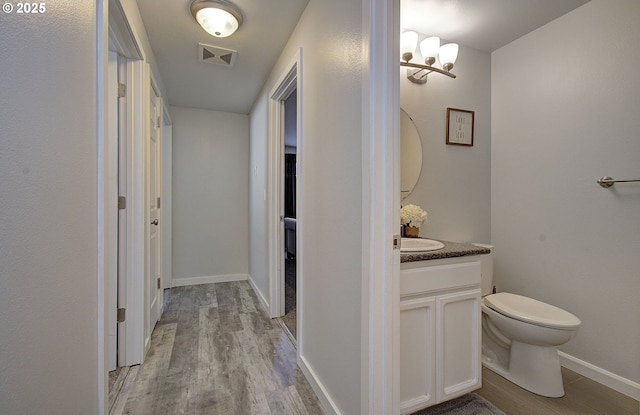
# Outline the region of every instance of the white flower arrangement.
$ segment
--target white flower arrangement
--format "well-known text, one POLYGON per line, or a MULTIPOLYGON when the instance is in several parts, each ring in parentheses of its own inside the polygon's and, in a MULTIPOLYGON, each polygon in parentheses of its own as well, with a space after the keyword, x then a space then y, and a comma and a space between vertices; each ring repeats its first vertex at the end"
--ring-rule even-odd
POLYGON ((403 206, 400 211, 401 215, 401 224, 413 227, 420 228, 423 222, 427 221, 427 213, 417 205, 409 204, 410 205, 403 206))

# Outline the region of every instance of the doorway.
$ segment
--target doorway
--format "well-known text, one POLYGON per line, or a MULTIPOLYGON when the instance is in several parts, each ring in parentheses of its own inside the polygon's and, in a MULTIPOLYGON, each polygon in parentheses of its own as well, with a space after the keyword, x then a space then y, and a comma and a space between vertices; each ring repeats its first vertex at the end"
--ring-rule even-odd
POLYGON ((107 285, 106 304, 107 327, 105 328, 109 399, 107 409, 112 406, 127 377, 128 367, 142 363, 150 346, 151 333, 162 311, 162 268, 163 252, 162 225, 164 216, 161 209, 162 182, 163 103, 155 83, 143 61, 130 58, 110 50, 108 57, 108 135, 106 143, 105 181, 107 190, 106 203, 107 220, 104 227, 108 240, 105 249, 105 269, 107 285))
POLYGON ((163 237, 164 222, 171 222, 161 208, 163 183, 163 143, 165 143, 164 128, 169 121, 164 115, 165 108, 160 91, 147 63, 143 60, 139 39, 132 31, 127 17, 119 1, 109 1, 108 16, 108 49, 105 53, 105 83, 106 133, 104 157, 105 205, 106 218, 103 225, 105 235, 105 276, 106 286, 104 314, 105 318, 105 368, 111 371, 116 367, 132 366, 143 362, 149 343, 150 333, 162 309, 162 283, 164 250, 163 237))
POLYGON ((295 56, 285 68, 270 93, 268 122, 269 136, 267 191, 268 202, 269 276, 269 313, 272 318, 278 318, 300 352, 300 347, 303 336, 301 323, 303 310, 302 294, 304 281, 303 270, 303 211, 302 202, 302 143, 302 112, 301 99, 302 95, 301 60, 302 51, 298 50, 295 56))
POLYGON ((282 320, 292 337, 296 340, 297 330, 297 298, 296 239, 297 220, 296 215, 296 205, 297 149, 297 87, 290 94, 283 102, 284 106, 284 143, 283 200, 284 244, 283 248, 284 256, 283 278, 284 294, 284 304, 285 308, 282 320))

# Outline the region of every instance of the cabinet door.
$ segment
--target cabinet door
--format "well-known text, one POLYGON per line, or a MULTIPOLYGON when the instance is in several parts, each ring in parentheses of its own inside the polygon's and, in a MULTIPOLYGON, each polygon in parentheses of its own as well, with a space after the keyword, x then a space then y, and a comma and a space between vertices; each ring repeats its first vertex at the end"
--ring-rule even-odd
POLYGON ((435 404, 435 370, 436 340, 435 336, 436 328, 435 310, 436 302, 435 297, 428 297, 409 300, 401 300, 400 307, 400 397, 401 404, 400 409, 401 414, 406 414, 414 412, 419 409, 435 404))
POLYGON ((437 371, 438 375, 437 402, 448 400, 481 387, 481 325, 480 290, 476 289, 437 296, 436 302, 437 312, 437 371))

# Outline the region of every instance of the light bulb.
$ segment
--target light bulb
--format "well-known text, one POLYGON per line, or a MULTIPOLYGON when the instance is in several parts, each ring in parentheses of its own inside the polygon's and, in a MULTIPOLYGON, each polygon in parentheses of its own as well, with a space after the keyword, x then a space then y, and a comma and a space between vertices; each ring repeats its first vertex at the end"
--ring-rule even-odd
POLYGON ((431 66, 435 61, 438 55, 438 51, 440 47, 440 37, 428 37, 420 42, 420 50, 426 64, 431 66))
POLYGON ((203 28, 206 31, 210 34, 217 37, 226 37, 231 35, 237 30, 239 23, 235 17, 230 13, 224 10, 216 8, 204 8, 196 12, 196 19, 203 28))
POLYGON ((457 58, 459 46, 455 43, 451 43, 441 46, 439 52, 439 59, 443 66, 446 71, 450 71, 452 69, 457 58))
POLYGON ((406 62, 410 61, 412 59, 415 52, 418 38, 418 34, 413 31, 408 31, 401 34, 400 50, 402 59, 406 62))

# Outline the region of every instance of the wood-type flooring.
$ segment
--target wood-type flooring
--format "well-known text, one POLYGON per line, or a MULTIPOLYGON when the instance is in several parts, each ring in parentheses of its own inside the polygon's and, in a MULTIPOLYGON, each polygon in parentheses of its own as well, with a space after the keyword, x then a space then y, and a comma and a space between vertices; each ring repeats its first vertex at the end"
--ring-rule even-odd
POLYGON ((288 331, 288 333, 293 340, 294 344, 297 344, 296 337, 297 339, 297 315, 296 292, 296 266, 295 259, 286 259, 285 264, 285 314, 280 318, 284 326, 283 328, 288 331))
POLYGON ((295 348, 278 323, 270 319, 261 308, 249 284, 245 281, 173 288, 165 292, 165 311, 153 331, 150 349, 143 365, 130 368, 124 379, 112 381, 113 388, 120 388, 110 411, 111 415, 174 414, 244 414, 324 414, 318 399, 297 365, 295 348))
POLYGON ((549 398, 540 396, 523 389, 488 369, 483 368, 483 387, 474 393, 483 397, 508 415, 636 415, 640 414, 638 401, 631 398, 568 369, 562 368, 565 396, 560 398, 549 398))

